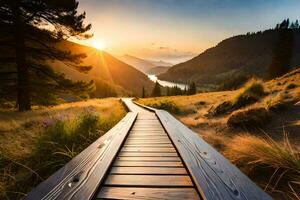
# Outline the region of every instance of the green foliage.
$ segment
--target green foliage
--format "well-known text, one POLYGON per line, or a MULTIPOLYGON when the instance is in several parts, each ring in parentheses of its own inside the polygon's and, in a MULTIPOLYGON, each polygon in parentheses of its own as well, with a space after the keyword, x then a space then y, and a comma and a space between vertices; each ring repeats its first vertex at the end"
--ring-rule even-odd
POLYGON ((33 159, 38 167, 39 165, 39 173, 44 175, 46 177, 55 171, 70 160, 94 141, 102 135, 99 131, 100 127, 100 117, 87 113, 73 120, 65 121, 57 121, 53 124, 46 128, 45 133, 41 136, 36 144, 34 152, 32 155, 32 161, 33 159))
POLYGON ((0 88, 1 95, 5 95, 7 99, 14 100, 17 104, 20 111, 30 110, 32 104, 37 102, 42 103, 48 103, 54 100, 60 94, 70 93, 79 97, 86 96, 93 88, 93 82, 86 83, 81 81, 75 82, 65 78, 65 76, 53 70, 49 61, 55 60, 62 62, 67 66, 84 73, 88 72, 92 66, 82 66, 82 60, 86 56, 83 54, 73 54, 64 50, 65 48, 58 46, 64 41, 71 37, 76 37, 79 39, 89 38, 91 36, 85 33, 92 28, 90 24, 84 25, 85 13, 81 14, 77 12, 78 2, 73 0, 49 1, 32 0, 30 1, 13 1, 3 0, 0 6, 0 14, 1 18, 6 20, 0 20, 1 34, 0 48, 1 54, 0 63, 3 67, 0 72, 1 81, 0 88), (45 27, 51 27, 51 29, 45 29, 45 27), (45 102, 45 98, 50 100, 45 102))

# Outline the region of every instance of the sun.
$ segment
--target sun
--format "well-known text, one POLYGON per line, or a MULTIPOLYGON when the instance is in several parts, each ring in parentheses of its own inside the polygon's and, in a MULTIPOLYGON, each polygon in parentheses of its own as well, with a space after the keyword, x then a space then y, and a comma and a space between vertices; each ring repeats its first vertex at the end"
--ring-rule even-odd
POLYGON ((98 41, 94 40, 96 41, 92 41, 94 42, 92 43, 93 47, 99 50, 104 50, 106 47, 105 43, 102 41, 96 40, 98 41))

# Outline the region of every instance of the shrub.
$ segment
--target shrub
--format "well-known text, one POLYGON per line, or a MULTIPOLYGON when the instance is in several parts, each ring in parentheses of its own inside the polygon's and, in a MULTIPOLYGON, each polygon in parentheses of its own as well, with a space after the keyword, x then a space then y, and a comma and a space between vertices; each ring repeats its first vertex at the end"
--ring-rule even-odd
POLYGON ((241 127, 245 126, 250 128, 264 125, 265 122, 269 119, 269 115, 267 110, 265 108, 259 107, 257 108, 253 108, 245 110, 243 110, 232 113, 228 119, 227 124, 230 127, 241 127))
POLYGON ((180 113, 180 109, 179 108, 175 103, 171 101, 165 100, 166 101, 161 101, 158 103, 151 104, 147 105, 158 109, 160 109, 165 110, 169 112, 174 114, 178 114, 180 113))
POLYGON ((258 101, 262 95, 263 96, 265 94, 263 85, 261 81, 254 79, 252 79, 246 83, 242 90, 234 99, 230 101, 226 101, 219 104, 215 107, 211 108, 208 112, 208 116, 216 116, 229 113, 233 111, 241 108, 254 103, 258 101))
POLYGON ((233 105, 233 107, 237 108, 237 109, 250 104, 254 103, 259 100, 259 98, 265 94, 263 85, 261 81, 254 79, 252 79, 246 83, 241 93, 238 94, 234 99, 232 103, 233 105))
POLYGON ((39 168, 40 173, 47 176, 51 174, 46 173, 51 171, 51 173, 66 163, 87 147, 91 143, 94 141, 101 135, 98 130, 100 127, 100 117, 87 113, 86 113, 73 120, 63 121, 58 121, 46 128, 45 133, 39 138, 37 142, 32 156, 32 160, 34 160, 39 168))
POLYGON ((270 110, 274 111, 280 109, 284 107, 286 102, 287 96, 285 93, 280 93, 275 96, 275 97, 267 99, 265 102, 265 104, 267 109, 270 110))
POLYGON ((299 185, 300 169, 300 152, 295 150, 291 145, 287 135, 285 133, 283 144, 275 141, 269 137, 264 138, 250 135, 244 135, 236 136, 230 141, 232 142, 227 143, 225 151, 223 152, 225 156, 231 160, 235 164, 241 167, 245 167, 249 169, 249 166, 252 166, 251 172, 256 171, 255 175, 258 174, 257 171, 268 168, 268 171, 264 170, 264 175, 269 181, 265 188, 272 188, 272 190, 278 189, 283 190, 287 190, 291 189, 290 192, 291 195, 300 195, 299 185), (290 188, 286 187, 290 185, 290 188))

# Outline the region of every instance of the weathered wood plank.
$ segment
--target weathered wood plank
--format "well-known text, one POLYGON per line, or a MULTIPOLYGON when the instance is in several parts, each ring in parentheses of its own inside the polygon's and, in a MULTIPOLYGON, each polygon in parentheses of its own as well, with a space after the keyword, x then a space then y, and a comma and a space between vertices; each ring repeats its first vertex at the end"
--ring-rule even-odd
POLYGON ((164 174, 173 175, 171 174, 178 175, 186 175, 187 173, 186 169, 182 167, 181 168, 179 167, 171 168, 173 167, 112 167, 110 174, 133 174, 138 175, 136 174, 147 175, 164 174))
POLYGON ((70 199, 75 200, 83 199, 88 200, 92 198, 100 182, 103 180, 104 176, 118 151, 121 144, 124 140, 132 125, 137 116, 137 113, 128 113, 120 122, 103 136, 97 140, 67 164, 42 183, 27 195, 26 200, 36 200, 41 199, 45 200, 62 199, 70 199))
POLYGON ((119 186, 123 185, 124 186, 151 186, 158 187, 171 186, 169 187, 176 186, 193 186, 192 182, 189 176, 180 175, 176 176, 172 175, 109 175, 105 181, 104 185, 109 186, 119 186))
POLYGON ((122 157, 126 156, 133 157, 137 157, 135 156, 140 157, 171 157, 175 156, 178 157, 177 153, 158 153, 154 152, 148 153, 150 152, 145 153, 137 152, 138 153, 132 152, 120 152, 118 156, 122 157))
POLYGON ((174 147, 170 148, 161 147, 159 148, 143 147, 124 147, 120 150, 123 152, 176 152, 175 148, 174 147))
POLYGON ((184 200, 182 199, 191 200, 189 199, 199 200, 199 197, 196 190, 192 188, 135 188, 129 187, 131 188, 117 187, 103 187, 100 191, 97 196, 97 198, 102 199, 127 199, 148 200, 153 199, 175 200, 184 200))
POLYGON ((172 144, 130 144, 124 143, 126 144, 122 147, 144 147, 159 148, 164 147, 171 148, 173 147, 174 148, 172 144))
POLYGON ((267 200, 273 199, 271 197, 256 185, 236 167, 232 164, 219 153, 209 145, 195 133, 189 129, 167 112, 160 110, 156 110, 156 113, 175 145, 193 178, 198 189, 204 198, 210 200, 250 200, 254 199, 267 200))
POLYGON ((182 163, 180 162, 166 162, 144 161, 118 161, 118 160, 113 163, 113 166, 118 167, 118 166, 120 167, 124 166, 125 167, 133 167, 137 166, 146 167, 183 167, 182 163))
POLYGON ((157 161, 155 162, 162 161, 181 161, 179 157, 117 157, 116 160, 125 161, 157 161))

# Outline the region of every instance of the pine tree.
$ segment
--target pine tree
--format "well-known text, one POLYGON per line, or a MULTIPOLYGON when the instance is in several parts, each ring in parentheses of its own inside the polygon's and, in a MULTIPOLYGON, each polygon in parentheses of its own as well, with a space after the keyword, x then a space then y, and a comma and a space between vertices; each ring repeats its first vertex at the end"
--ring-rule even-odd
POLYGON ((142 98, 145 98, 146 97, 145 93, 145 89, 143 85, 142 90, 142 98))
POLYGON ((196 94, 197 90, 195 82, 192 82, 189 87, 188 93, 189 95, 193 95, 196 94))
POLYGON ((157 97, 161 96, 161 87, 159 83, 157 82, 156 82, 152 92, 152 97, 157 97))
POLYGON ((15 99, 19 111, 30 110, 32 102, 44 101, 48 99, 55 99, 58 95, 71 92, 78 96, 84 96, 93 89, 93 82, 76 82, 66 79, 64 75, 57 72, 50 66, 51 60, 55 60, 63 62, 69 67, 73 68, 81 72, 88 72, 92 66, 82 66, 82 59, 86 56, 83 54, 73 54, 63 50, 62 43, 70 37, 75 37, 79 39, 83 39, 91 37, 87 32, 91 28, 90 24, 84 26, 85 13, 77 14, 78 2, 74 0, 2 0, 0 7, 0 32, 1 36, 0 45, 0 50, 1 54, 0 61, 1 66, 0 73, 0 92, 7 100, 11 100, 15 99))
POLYGON ((287 19, 282 22, 280 26, 278 40, 273 51, 273 55, 271 64, 269 67, 269 77, 271 78, 275 78, 280 76, 288 72, 293 52, 293 47, 294 41, 293 30, 292 30, 288 28, 289 20, 287 19))

